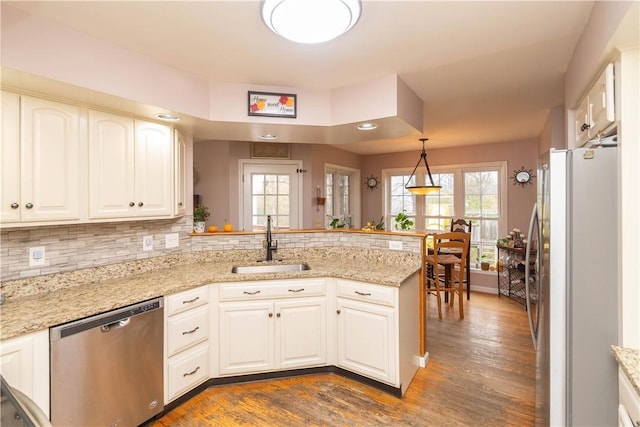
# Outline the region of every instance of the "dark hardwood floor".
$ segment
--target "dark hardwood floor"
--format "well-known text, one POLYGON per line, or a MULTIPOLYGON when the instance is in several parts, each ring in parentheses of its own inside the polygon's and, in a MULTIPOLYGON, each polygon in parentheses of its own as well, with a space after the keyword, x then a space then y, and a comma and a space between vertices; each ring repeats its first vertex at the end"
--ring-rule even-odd
POLYGON ((534 356, 526 313, 521 306, 501 296, 473 293, 470 301, 465 301, 465 320, 457 319, 457 309, 443 308, 443 320, 438 320, 435 296, 428 296, 428 348, 430 360, 426 368, 420 369, 403 398, 398 398, 356 381, 332 373, 211 387, 153 423, 153 427, 252 425, 259 426, 294 426, 311 425, 358 426, 533 426, 534 404, 534 356))

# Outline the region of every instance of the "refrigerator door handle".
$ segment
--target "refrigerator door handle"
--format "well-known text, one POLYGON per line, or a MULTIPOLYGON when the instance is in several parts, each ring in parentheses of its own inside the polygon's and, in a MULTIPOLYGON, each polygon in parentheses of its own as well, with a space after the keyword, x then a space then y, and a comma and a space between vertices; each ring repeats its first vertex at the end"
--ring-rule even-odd
POLYGON ((530 281, 529 283, 530 273, 530 267, 531 247, 534 228, 538 221, 537 204, 534 204, 529 226, 528 233, 525 256, 525 275, 524 279, 525 283, 525 293, 526 307, 533 344, 535 349, 537 350, 538 344, 538 330, 537 319, 535 320, 536 324, 534 324, 533 314, 531 308, 530 281))

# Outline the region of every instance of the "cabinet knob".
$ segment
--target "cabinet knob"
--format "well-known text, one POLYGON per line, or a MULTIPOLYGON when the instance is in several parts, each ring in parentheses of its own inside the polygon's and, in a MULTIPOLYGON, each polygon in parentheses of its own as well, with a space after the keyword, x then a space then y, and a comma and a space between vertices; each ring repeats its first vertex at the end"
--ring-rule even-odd
POLYGON ((129 205, 131 207, 135 206, 135 203, 134 202, 130 202, 129 205))
POLYGON ((32 203, 28 203, 24 206, 28 209, 32 209, 33 208, 33 204, 32 203))
POLYGON ((268 315, 270 319, 271 318, 273 317, 273 313, 269 313, 268 315))
POLYGON ((183 205, 183 202, 179 202, 178 205, 180 207, 184 206, 183 205))
POLYGON ((281 317, 281 313, 277 313, 276 316, 276 317, 280 318, 281 317))
POLYGON ((341 310, 339 309, 336 311, 338 315, 341 314, 341 310))
POLYGON ((143 205, 143 202, 139 202, 138 205, 140 207, 144 206, 143 205))
POLYGON ((11 204, 11 208, 13 209, 17 209, 19 206, 19 204, 14 202, 14 203, 11 204))
POLYGON ((584 131, 589 129, 590 127, 590 125, 586 123, 585 123, 580 127, 581 131, 584 131))

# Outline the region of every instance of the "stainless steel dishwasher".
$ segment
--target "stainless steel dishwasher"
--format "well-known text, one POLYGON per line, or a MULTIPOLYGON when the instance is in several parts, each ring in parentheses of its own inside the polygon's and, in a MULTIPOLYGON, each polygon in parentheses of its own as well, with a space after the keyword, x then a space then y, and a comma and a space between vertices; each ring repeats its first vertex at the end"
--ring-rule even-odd
POLYGON ((54 426, 138 426, 163 410, 163 301, 161 297, 55 327, 50 329, 51 354, 51 421, 54 426))

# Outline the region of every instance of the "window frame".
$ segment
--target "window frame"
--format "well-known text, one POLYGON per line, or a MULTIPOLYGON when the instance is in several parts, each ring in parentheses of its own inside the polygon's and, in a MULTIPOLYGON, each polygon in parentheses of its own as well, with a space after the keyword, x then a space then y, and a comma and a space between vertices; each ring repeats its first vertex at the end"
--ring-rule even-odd
MULTIPOLYGON (((494 162, 487 162, 430 166, 432 175, 449 173, 454 175, 454 196, 453 218, 464 218, 470 221, 477 218, 465 216, 465 185, 464 180, 465 172, 476 172, 497 171, 499 175, 497 184, 499 201, 498 206, 498 237, 507 235, 508 219, 508 174, 506 161, 498 161, 494 162)), ((413 168, 391 168, 382 170, 383 182, 383 199, 384 213, 387 223, 386 230, 395 230, 394 214, 391 213, 391 177, 400 175, 409 176, 413 168)), ((426 218, 426 196, 414 195, 415 211, 415 229, 427 232, 436 230, 425 230, 426 218)), ((424 183, 428 180, 426 170, 418 169, 415 173, 417 183, 424 183)))

